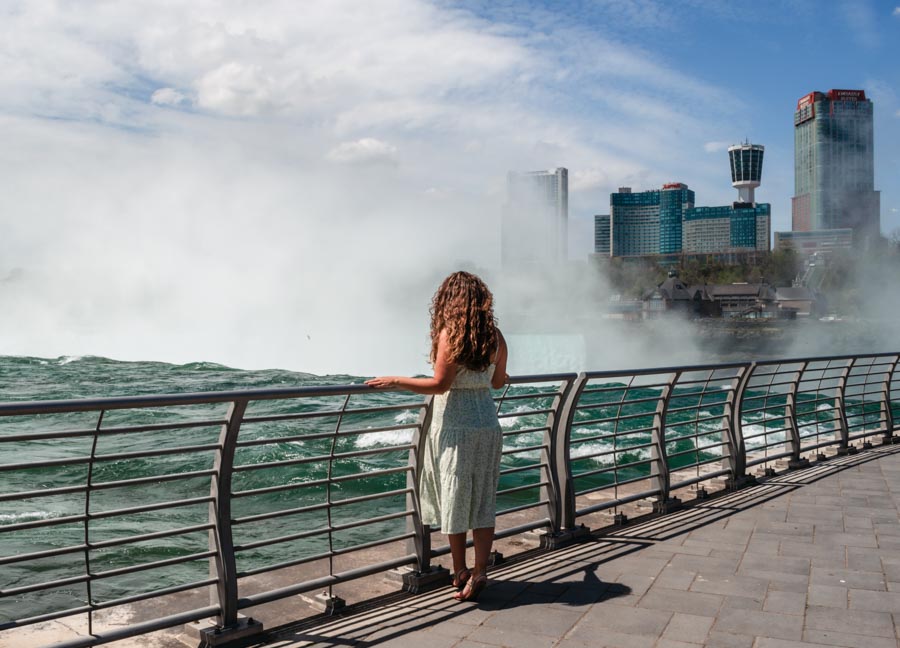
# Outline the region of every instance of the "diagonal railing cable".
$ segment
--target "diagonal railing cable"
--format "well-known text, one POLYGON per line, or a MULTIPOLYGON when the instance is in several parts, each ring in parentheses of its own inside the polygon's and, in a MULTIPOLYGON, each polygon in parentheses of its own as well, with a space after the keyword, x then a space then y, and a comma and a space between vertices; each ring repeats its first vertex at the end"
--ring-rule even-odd
MULTIPOLYGON (((60 648, 89 647, 214 616, 223 635, 240 625, 240 611, 293 595, 318 590, 403 567, 415 576, 433 573, 435 559, 450 552, 446 545, 435 546, 431 528, 423 523, 417 487, 434 401, 359 384, 0 404, 0 498, 8 512, 0 520, 0 635, 40 622, 85 614, 88 632, 57 644, 60 648), (174 613, 145 612, 141 622, 109 627, 97 622, 99 610, 180 596, 174 613), (152 558, 144 562, 128 557, 144 552, 152 558)), ((752 481, 749 468, 772 470, 778 460, 797 468, 827 449, 845 454, 877 437, 892 444, 900 401, 900 353, 887 353, 607 371, 516 376, 494 395, 504 439, 498 494, 497 539, 541 529, 550 548, 575 538, 586 525, 609 524, 605 515, 628 503, 650 500, 658 513, 678 504, 677 496, 722 478, 731 489, 752 481)))

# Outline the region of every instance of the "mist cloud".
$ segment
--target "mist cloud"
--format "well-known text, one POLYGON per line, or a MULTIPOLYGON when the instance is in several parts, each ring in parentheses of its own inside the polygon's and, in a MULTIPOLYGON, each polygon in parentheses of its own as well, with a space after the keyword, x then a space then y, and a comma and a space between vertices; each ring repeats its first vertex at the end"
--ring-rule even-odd
POLYGON ((319 373, 422 370, 427 356, 427 304, 440 278, 464 265, 495 274, 499 255, 499 220, 507 171, 568 166, 572 177, 571 217, 605 212, 610 191, 628 182, 640 188, 659 184, 692 167, 691 188, 721 187, 723 170, 701 153, 659 158, 659 150, 682 150, 681 141, 724 129, 741 104, 733 95, 607 35, 552 15, 516 13, 522 23, 487 19, 460 8, 413 0, 384 0, 361 9, 357 2, 268 0, 256 3, 201 1, 169 4, 138 0, 127 3, 4 3, 0 16, 0 127, 6 135, 0 154, 0 277, 16 276, 1 286, 0 353, 35 355, 91 354, 182 362, 205 359, 243 367, 278 366, 319 373), (597 110, 591 115, 579 108, 587 101, 597 110))
POLYGON ((349 164, 377 164, 381 163, 396 164, 397 148, 385 142, 372 138, 363 138, 356 141, 342 143, 327 153, 327 158, 333 162, 349 164))

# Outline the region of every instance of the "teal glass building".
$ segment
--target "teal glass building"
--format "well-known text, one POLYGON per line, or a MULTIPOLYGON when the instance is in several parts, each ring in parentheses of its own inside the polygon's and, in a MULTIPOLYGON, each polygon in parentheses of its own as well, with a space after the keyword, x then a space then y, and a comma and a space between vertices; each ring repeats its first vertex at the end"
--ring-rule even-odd
POLYGON ((698 207, 686 210, 684 217, 683 232, 683 253, 688 254, 757 251, 766 251, 770 249, 771 205, 767 203, 748 204, 744 203, 736 203, 730 206, 698 207))
POLYGON ((682 248, 682 222, 685 211, 694 207, 695 193, 682 183, 668 183, 658 190, 634 192, 628 187, 621 188, 610 197, 611 256, 642 256, 680 253, 682 248))

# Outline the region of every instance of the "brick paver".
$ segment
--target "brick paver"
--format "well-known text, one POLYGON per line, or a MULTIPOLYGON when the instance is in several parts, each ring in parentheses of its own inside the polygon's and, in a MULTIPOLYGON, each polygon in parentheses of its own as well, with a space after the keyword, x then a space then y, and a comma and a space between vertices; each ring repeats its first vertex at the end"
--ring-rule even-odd
POLYGON ((596 531, 584 542, 554 551, 534 551, 515 557, 491 571, 491 585, 476 604, 452 602, 448 587, 421 595, 393 596, 382 605, 351 608, 342 617, 314 620, 270 632, 268 646, 282 648, 322 646, 423 646, 427 648, 495 647, 499 646, 563 648, 620 647, 796 648, 822 646, 900 646, 900 446, 885 446, 775 476, 746 489, 695 503, 684 510, 616 529, 596 531))

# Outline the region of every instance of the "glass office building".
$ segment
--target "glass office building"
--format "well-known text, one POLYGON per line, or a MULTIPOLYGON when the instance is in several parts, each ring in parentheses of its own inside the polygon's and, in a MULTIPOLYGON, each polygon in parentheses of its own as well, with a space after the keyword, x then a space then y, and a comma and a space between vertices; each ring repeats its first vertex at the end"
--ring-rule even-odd
POLYGON ((794 115, 795 191, 792 200, 792 231, 854 229, 854 240, 862 242, 880 234, 880 193, 874 189, 873 105, 862 90, 833 90, 826 92, 812 92, 800 98, 794 115))
POLYGON ((681 253, 683 213, 694 206, 695 193, 682 183, 668 183, 658 190, 632 192, 630 187, 621 188, 610 196, 611 256, 642 256, 664 254, 676 254, 681 253))
POLYGON ((770 250, 771 206, 767 203, 752 204, 736 203, 731 206, 697 207, 686 210, 684 215, 682 252, 686 254, 757 251, 766 251, 770 250))

